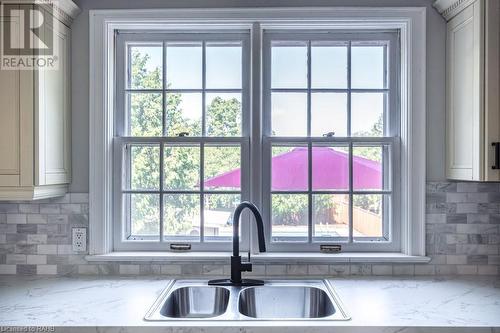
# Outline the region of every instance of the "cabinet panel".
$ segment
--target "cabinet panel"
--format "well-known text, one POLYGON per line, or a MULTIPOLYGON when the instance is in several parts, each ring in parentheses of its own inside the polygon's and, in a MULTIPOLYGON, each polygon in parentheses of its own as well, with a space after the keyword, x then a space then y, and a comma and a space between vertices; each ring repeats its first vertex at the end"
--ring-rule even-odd
MULTIPOLYGON (((0 100, 1 101, 0 110, 0 178, 5 186, 14 186, 19 185, 20 173, 20 163, 19 159, 20 143, 20 71, 16 70, 0 70, 0 100)), ((14 34, 19 34, 19 21, 11 18, 3 18, 10 23, 14 34)))
POLYGON ((447 30, 447 177, 451 179, 472 180, 480 180, 482 172, 482 143, 480 139, 483 132, 481 90, 482 65, 480 47, 481 26, 480 5, 477 1, 475 4, 468 7, 449 22, 447 30))
POLYGON ((70 45, 70 36, 69 29, 61 23, 56 23, 54 31, 50 26, 43 32, 47 34, 54 34, 54 41, 55 51, 58 57, 59 62, 57 70, 47 70, 39 71, 39 106, 38 113, 39 129, 42 139, 39 143, 39 185, 63 184, 69 182, 70 172, 70 158, 69 154, 71 142, 70 129, 70 101, 69 97, 70 77, 69 59, 70 45))
POLYGON ((20 136, 19 111, 19 83, 20 75, 19 71, 7 70, 0 70, 0 99, 2 102, 0 108, 0 134, 1 132, 0 147, 0 174, 19 174, 19 141, 20 136))

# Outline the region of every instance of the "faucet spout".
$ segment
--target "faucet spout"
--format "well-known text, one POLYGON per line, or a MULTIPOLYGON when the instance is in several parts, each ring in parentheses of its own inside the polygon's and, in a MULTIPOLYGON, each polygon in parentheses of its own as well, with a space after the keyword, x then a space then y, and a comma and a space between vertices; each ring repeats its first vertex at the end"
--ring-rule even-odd
POLYGON ((239 256, 239 224, 240 216, 243 210, 247 208, 251 210, 255 218, 257 227, 259 250, 261 252, 266 252, 265 240, 264 235, 264 231, 263 220, 259 210, 254 204, 247 201, 242 201, 237 207, 234 212, 233 217, 233 257, 239 256))

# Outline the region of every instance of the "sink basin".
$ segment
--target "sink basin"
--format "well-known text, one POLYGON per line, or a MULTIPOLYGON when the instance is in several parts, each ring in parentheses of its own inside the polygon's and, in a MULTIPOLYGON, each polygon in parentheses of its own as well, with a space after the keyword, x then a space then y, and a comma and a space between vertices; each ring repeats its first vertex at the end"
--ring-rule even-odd
POLYGON ((273 319, 298 319, 323 318, 335 314, 335 308, 329 296, 324 290, 314 287, 290 286, 264 286, 262 287, 253 287, 245 289, 240 293, 239 302, 239 312, 244 315, 252 318, 273 319))
POLYGON ((325 280, 266 280, 264 286, 247 287, 241 286, 208 286, 208 280, 172 280, 159 296, 145 316, 145 320, 152 321, 262 321, 285 320, 311 320, 321 321, 350 319, 329 281, 325 280))
POLYGON ((218 316, 226 312, 229 300, 229 290, 220 287, 196 286, 191 287, 184 287, 174 290, 167 298, 160 311, 162 316, 174 318, 209 318, 218 316))

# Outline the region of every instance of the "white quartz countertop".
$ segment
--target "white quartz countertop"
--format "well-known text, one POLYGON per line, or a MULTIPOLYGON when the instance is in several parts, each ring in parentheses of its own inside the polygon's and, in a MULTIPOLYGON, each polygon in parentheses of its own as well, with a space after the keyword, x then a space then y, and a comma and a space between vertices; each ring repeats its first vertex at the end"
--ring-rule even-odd
POLYGON ((166 287, 169 279, 155 277, 55 278, 17 277, 0 277, 0 332, 8 332, 1 326, 55 326, 55 332, 229 332, 386 332, 490 332, 500 333, 500 279, 496 278, 440 278, 351 277, 330 280, 352 318, 348 321, 231 321, 227 322, 215 321, 187 321, 145 322, 143 317, 161 291, 166 287))

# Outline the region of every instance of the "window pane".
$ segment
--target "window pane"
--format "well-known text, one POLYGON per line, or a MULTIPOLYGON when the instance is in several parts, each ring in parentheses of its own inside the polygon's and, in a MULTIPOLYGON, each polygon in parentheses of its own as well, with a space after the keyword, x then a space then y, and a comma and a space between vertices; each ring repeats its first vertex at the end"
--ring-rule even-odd
POLYGON ((159 146, 131 145, 129 146, 130 156, 130 181, 129 188, 133 190, 159 190, 159 170, 160 150, 159 146))
POLYGON ((205 190, 239 190, 241 187, 241 150, 239 146, 206 146, 204 151, 205 167, 204 172, 205 180, 204 182, 205 190))
POLYGON ((384 135, 384 117, 385 93, 352 93, 351 96, 352 102, 351 136, 363 136, 376 137, 380 137, 384 135))
POLYGON ((324 241, 332 238, 347 237, 349 236, 349 196, 341 194, 315 194, 312 196, 313 212, 313 226, 314 230, 313 235, 316 241, 324 241))
POLYGON ((312 88, 321 88, 338 89, 347 88, 347 46, 334 46, 322 43, 313 43, 311 49, 311 69, 312 73, 311 80, 311 84, 312 88))
POLYGON ((200 181, 200 150, 199 146, 171 146, 164 149, 164 188, 167 190, 198 190, 200 181))
POLYGON ((234 210, 241 200, 240 194, 205 194, 204 219, 204 223, 205 241, 232 241, 232 215, 234 210))
POLYGON ((307 93, 272 93, 271 117, 272 129, 272 135, 277 136, 307 136, 307 93))
POLYGON ((335 136, 340 137, 347 136, 347 94, 343 93, 311 93, 311 136, 316 136, 318 137, 328 133, 333 132, 335 136))
POLYGON ((202 116, 202 93, 169 93, 167 96, 166 121, 166 126, 167 136, 179 136, 179 134, 184 132, 191 136, 201 136, 202 116))
POLYGON ((368 195, 353 195, 353 237, 383 237, 383 207, 384 195, 372 194, 368 195))
POLYGON ((168 43, 166 53, 166 66, 167 88, 172 89, 200 89, 202 86, 202 46, 201 42, 186 42, 182 43, 168 43))
POLYGON ((177 241, 182 240, 196 242, 200 240, 200 194, 164 194, 164 239, 168 241, 177 241))
POLYGON ((125 195, 126 199, 125 201, 129 203, 130 211, 124 216, 130 218, 130 233, 129 240, 159 240, 159 225, 160 227, 159 219, 160 215, 159 194, 138 194, 134 193, 125 195))
POLYGON ((233 136, 241 136, 241 114, 242 110, 241 101, 241 93, 206 93, 206 131, 208 136, 226 137, 233 136))
POLYGON ((307 42, 272 42, 271 59, 271 88, 307 88, 307 42))
POLYGON ((162 89, 163 61, 162 54, 162 46, 160 43, 155 45, 147 45, 142 46, 138 45, 129 46, 129 58, 131 69, 128 70, 129 79, 128 87, 132 89, 162 89))
POLYGON ((384 65, 385 61, 384 56, 385 46, 359 46, 353 45, 351 49, 351 87, 353 88, 370 89, 368 88, 377 89, 385 88, 385 70, 384 65))
POLYGON ((128 93, 127 96, 129 115, 129 132, 131 136, 145 137, 162 136, 162 120, 163 116, 162 107, 162 93, 128 93))
POLYGON ((312 149, 312 190, 349 190, 349 150, 347 146, 314 146, 312 149))
POLYGON ((206 87, 210 89, 241 89, 242 85, 242 50, 241 43, 237 42, 226 42, 222 43, 206 43, 206 87))
POLYGON ((307 195, 299 194, 272 194, 271 198, 272 202, 272 242, 303 242, 307 241, 308 233, 308 199, 307 195))
POLYGON ((389 181, 390 177, 384 177, 384 173, 388 173, 390 171, 386 169, 389 166, 383 161, 387 161, 390 159, 389 152, 389 146, 361 146, 357 145, 353 147, 353 181, 354 190, 376 190, 389 189, 389 181))
POLYGON ((272 191, 303 191, 308 189, 308 147, 294 147, 274 146, 272 148, 272 173, 271 178, 272 191))

